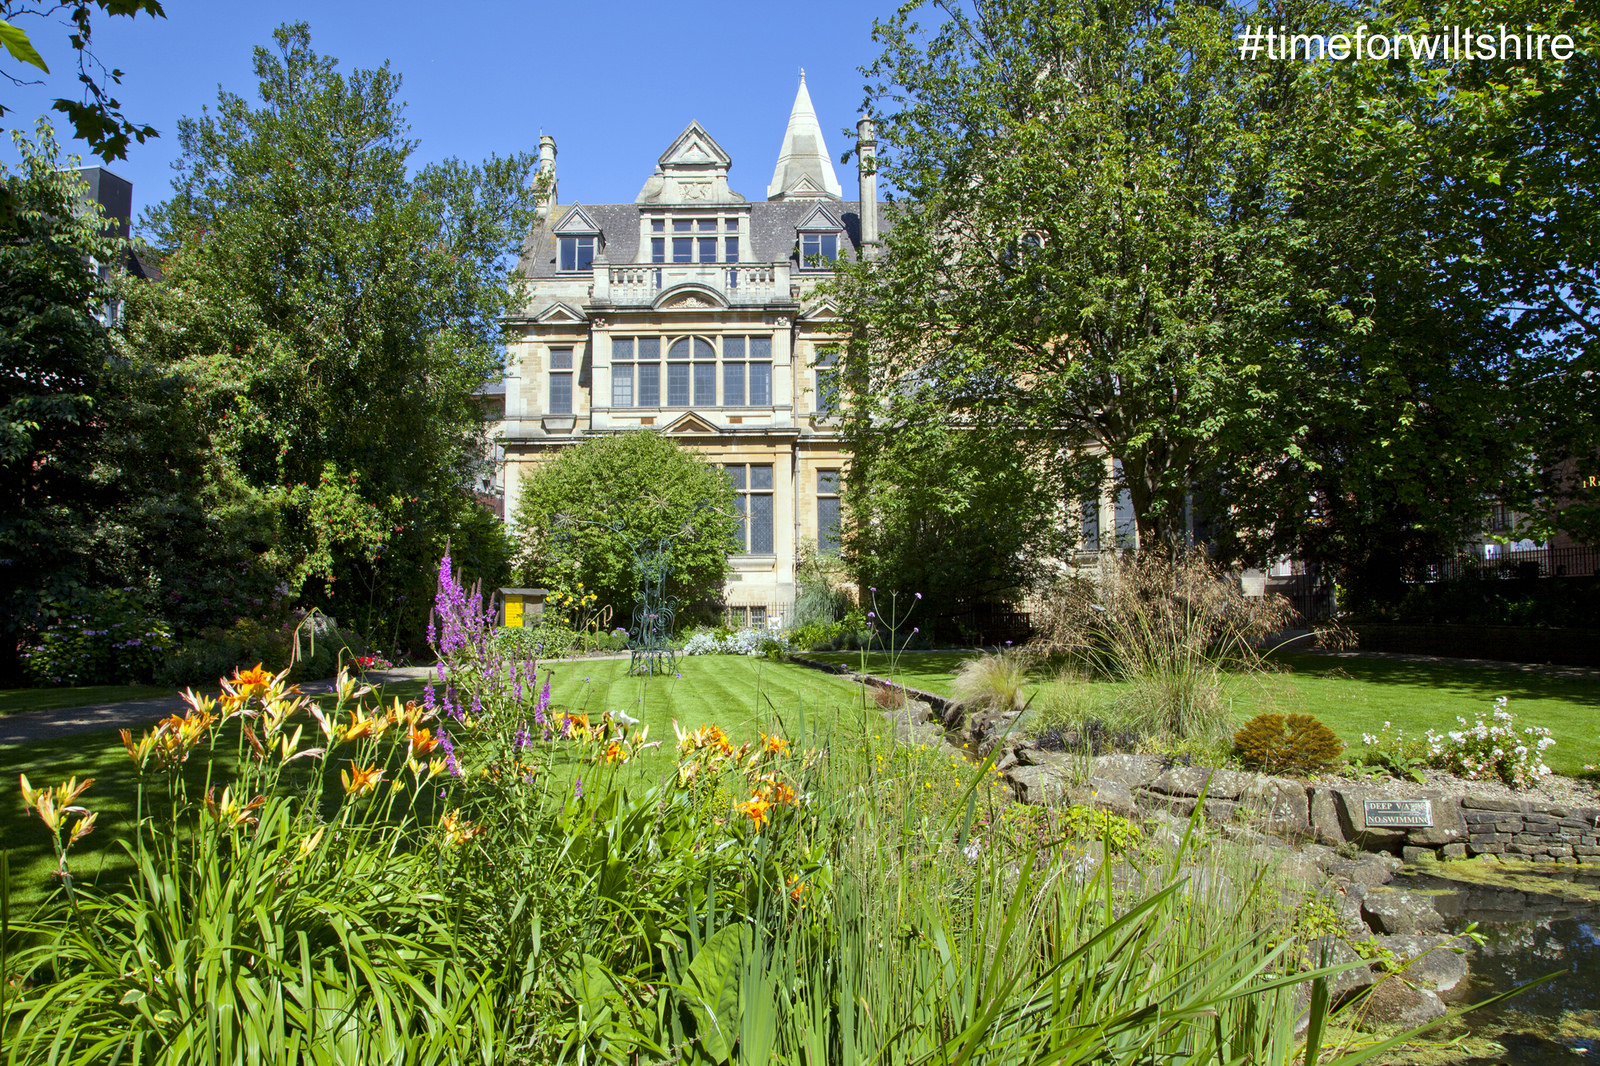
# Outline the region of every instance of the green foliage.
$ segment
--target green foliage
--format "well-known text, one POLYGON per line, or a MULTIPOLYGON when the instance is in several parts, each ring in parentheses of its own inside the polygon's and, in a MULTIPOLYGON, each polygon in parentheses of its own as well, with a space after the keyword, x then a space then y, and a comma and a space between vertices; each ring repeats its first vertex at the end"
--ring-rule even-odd
POLYGON ((1253 718, 1234 734, 1234 744, 1244 765, 1276 774, 1290 773, 1308 776, 1328 771, 1337 765, 1344 747, 1343 743, 1330 729, 1314 716, 1301 714, 1262 714, 1253 718))
POLYGON ((1401 779, 1408 779, 1420 783, 1426 780, 1423 770, 1431 764, 1432 758, 1426 736, 1413 734, 1408 735, 1403 728, 1397 728, 1385 720, 1378 734, 1363 734, 1363 741, 1369 748, 1354 761, 1360 767, 1375 769, 1401 779))
MULTIPOLYGON (((500 371, 500 314, 508 305, 506 260, 519 244, 533 205, 532 156, 494 158, 473 167, 451 159, 407 171, 414 143, 406 137, 399 78, 386 67, 340 74, 335 61, 314 52, 304 23, 275 31, 276 50, 256 49, 254 64, 261 104, 223 90, 214 111, 179 122, 180 158, 174 195, 146 217, 166 274, 162 285, 129 290, 122 350, 139 396, 161 425, 176 421, 173 444, 196 485, 156 479, 163 495, 187 489, 223 516, 213 520, 295 596, 340 615, 390 645, 419 639, 416 607, 432 592, 421 576, 449 542, 457 560, 494 585, 506 579, 508 548, 494 518, 465 491, 487 451, 483 413, 474 391, 500 371)), ((131 519, 134 542, 158 541, 163 513, 153 499, 131 519)), ((219 611, 199 624, 229 624, 219 611)))
POLYGON ((1004 431, 978 426, 948 427, 930 391, 894 388, 877 381, 855 393, 843 432, 853 457, 844 492, 843 558, 858 588, 895 588, 922 592, 919 624, 931 636, 959 640, 957 619, 980 605, 1013 602, 1048 570, 1048 559, 1065 548, 1068 538, 1057 517, 1059 492, 1041 468, 1038 455, 1004 431))
POLYGON ((790 627, 826 626, 841 621, 853 606, 852 596, 838 583, 843 574, 843 568, 838 557, 819 552, 813 542, 804 541, 796 559, 797 596, 789 619, 790 627))
POLYGON ((1108 854, 1121 854, 1138 845, 1144 834, 1135 822, 1104 809, 1079 805, 1071 805, 1062 813, 1062 826, 1068 835, 1087 841, 1097 841, 1104 844, 1108 854))
POLYGON ((517 563, 524 582, 552 588, 582 588, 598 596, 599 607, 612 609, 615 625, 630 617, 641 582, 630 543, 653 550, 661 538, 676 538, 667 593, 686 605, 720 596, 737 525, 733 488, 725 474, 657 432, 643 431, 605 436, 566 450, 523 481, 514 523, 522 539, 517 563), (620 522, 621 534, 609 527, 620 522))
MULTIPOLYGON (((120 111, 121 104, 109 94, 121 81, 123 71, 105 66, 93 53, 91 39, 95 15, 135 17, 142 11, 154 18, 166 18, 159 0, 86 0, 69 5, 71 30, 67 39, 77 58, 78 81, 84 88, 83 99, 57 98, 51 108, 66 115, 75 127, 76 135, 106 162, 126 158, 127 148, 134 139, 141 143, 159 135, 153 127, 131 123, 120 111)), ((49 67, 28 35, 25 18, 52 18, 66 5, 30 5, 24 0, 0 0, 0 43, 12 59, 49 74, 49 67)), ((24 72, 2 72, 15 83, 24 72)), ((0 190, 0 208, 8 201, 4 192, 0 190)), ((0 104, 0 118, 10 110, 0 104)))
POLYGON ((146 683, 156 676, 173 641, 169 627, 129 589, 82 593, 71 602, 50 605, 49 611, 55 620, 40 632, 37 642, 23 653, 25 669, 33 683, 46 686, 146 683))
POLYGON ((92 552, 84 531, 103 499, 94 479, 95 441, 107 399, 103 377, 108 348, 97 316, 111 292, 84 261, 115 262, 119 245, 101 236, 99 212, 77 206, 84 184, 59 154, 50 125, 41 121, 34 141, 12 134, 22 162, 15 171, 0 163, 0 187, 7 201, 0 213, 0 388, 0 504, 0 656, 0 674, 13 672, 15 648, 49 620, 48 603, 73 598, 82 586, 95 583, 83 558, 92 552))
POLYGON ((341 667, 367 651, 367 644, 357 632, 341 630, 329 619, 313 633, 291 621, 280 626, 242 617, 231 628, 209 627, 181 643, 167 656, 158 673, 160 680, 172 686, 206 686, 241 669, 261 664, 271 671, 290 670, 294 680, 321 680, 333 676, 341 667), (296 628, 300 628, 300 651, 296 654, 296 628))

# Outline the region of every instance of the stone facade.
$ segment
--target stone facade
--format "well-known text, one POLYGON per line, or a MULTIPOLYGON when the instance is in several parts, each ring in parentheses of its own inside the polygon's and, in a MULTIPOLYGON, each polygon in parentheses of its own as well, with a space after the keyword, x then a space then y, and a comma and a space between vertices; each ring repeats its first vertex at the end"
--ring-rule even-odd
POLYGON ((523 477, 559 450, 594 436, 647 429, 662 431, 730 472, 745 516, 744 550, 733 557, 724 596, 732 622, 778 626, 795 598, 795 558, 806 541, 827 548, 837 543, 838 493, 848 465, 832 411, 833 359, 846 336, 832 307, 814 292, 836 259, 871 254, 880 228, 870 120, 860 121, 860 196, 844 200, 802 76, 766 201, 749 202, 728 184, 732 160, 703 127, 693 122, 665 149, 633 204, 558 204, 555 190, 556 149, 552 138, 542 138, 541 154, 551 191, 541 220, 525 243, 519 267, 522 307, 511 317, 503 415, 497 432, 504 457, 501 485, 506 520, 513 523, 523 477))

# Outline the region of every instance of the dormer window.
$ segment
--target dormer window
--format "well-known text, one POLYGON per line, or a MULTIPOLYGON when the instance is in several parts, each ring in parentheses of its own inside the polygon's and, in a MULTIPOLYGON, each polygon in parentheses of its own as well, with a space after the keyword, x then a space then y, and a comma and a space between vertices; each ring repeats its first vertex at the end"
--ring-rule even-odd
POLYGON ((841 228, 837 220, 823 208, 817 207, 797 226, 798 238, 799 265, 802 270, 831 270, 839 255, 839 236, 841 228))
POLYGON ((589 271, 592 266, 596 249, 596 236, 564 236, 559 239, 559 269, 564 272, 589 271))
POLYGON ((837 257, 837 233, 803 233, 800 238, 801 264, 804 268, 828 269, 837 257))

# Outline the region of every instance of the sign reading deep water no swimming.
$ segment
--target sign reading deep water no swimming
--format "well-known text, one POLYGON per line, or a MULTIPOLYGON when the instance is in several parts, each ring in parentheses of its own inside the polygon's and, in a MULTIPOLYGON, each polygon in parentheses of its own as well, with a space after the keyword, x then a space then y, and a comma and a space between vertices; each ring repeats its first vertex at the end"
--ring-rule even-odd
POLYGON ((1379 800, 1367 799, 1363 801, 1365 825, 1369 828, 1396 828, 1431 827, 1433 823, 1430 799, 1379 800))

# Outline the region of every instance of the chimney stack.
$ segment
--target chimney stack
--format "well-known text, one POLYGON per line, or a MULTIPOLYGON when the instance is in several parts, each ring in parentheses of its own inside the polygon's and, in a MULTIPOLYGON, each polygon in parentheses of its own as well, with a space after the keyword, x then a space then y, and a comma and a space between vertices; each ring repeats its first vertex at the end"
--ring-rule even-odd
POLYGON ((877 203, 876 152, 875 128, 870 116, 863 114, 858 121, 858 158, 860 227, 863 256, 875 254, 879 243, 877 203))
POLYGON ((541 135, 539 145, 539 160, 538 173, 547 184, 538 202, 538 213, 542 218, 549 207, 557 204, 556 159, 556 143, 554 137, 547 135, 541 135))

